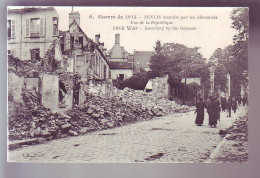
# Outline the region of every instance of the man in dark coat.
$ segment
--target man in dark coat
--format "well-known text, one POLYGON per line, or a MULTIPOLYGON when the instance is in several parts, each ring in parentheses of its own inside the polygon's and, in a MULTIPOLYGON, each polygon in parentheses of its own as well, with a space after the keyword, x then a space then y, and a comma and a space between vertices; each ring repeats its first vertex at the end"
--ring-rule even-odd
POLYGON ((218 100, 217 100, 215 96, 211 97, 211 98, 210 102, 207 107, 207 111, 209 115, 209 125, 212 127, 216 127, 217 123, 217 119, 218 121, 220 117, 220 108, 219 104, 220 104, 218 100))
POLYGON ((237 99, 238 104, 240 107, 242 100, 241 96, 238 96, 237 99))
POLYGON ((65 99, 64 101, 65 96, 67 93, 67 92, 66 88, 64 84, 60 79, 59 81, 59 103, 60 105, 65 104, 65 99))
POLYGON ((221 104, 222 112, 225 112, 226 108, 226 98, 225 97, 221 97, 221 104))
POLYGON ((236 113, 237 107, 237 102, 235 98, 232 100, 232 109, 234 112, 235 113, 236 113))
POLYGON ((216 96, 215 98, 215 109, 216 119, 220 121, 220 115, 221 109, 219 100, 216 96))
POLYGON ((199 100, 196 104, 196 112, 197 114, 195 122, 196 125, 201 126, 203 124, 204 118, 204 111, 205 105, 202 98, 200 98, 200 102, 199 100))
POLYGON ((232 101, 231 97, 230 97, 227 102, 226 105, 226 107, 227 117, 231 117, 231 113, 232 101))

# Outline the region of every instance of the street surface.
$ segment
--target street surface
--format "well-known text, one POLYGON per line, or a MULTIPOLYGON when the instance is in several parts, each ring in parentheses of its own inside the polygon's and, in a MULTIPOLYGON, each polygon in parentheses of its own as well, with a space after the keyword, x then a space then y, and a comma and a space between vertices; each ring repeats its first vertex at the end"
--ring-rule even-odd
POLYGON ((81 136, 65 138, 51 141, 44 144, 23 147, 9 152, 8 160, 12 162, 55 162, 62 163, 66 162, 81 163, 122 163, 139 162, 166 163, 183 162, 188 163, 205 162, 214 149, 223 138, 218 134, 220 129, 225 129, 231 126, 234 121, 241 115, 245 114, 245 108, 241 106, 235 115, 232 111, 232 118, 227 118, 225 113, 221 113, 221 119, 216 128, 211 128, 208 124, 208 115, 205 110, 204 126, 196 126, 195 123, 196 114, 192 111, 185 113, 178 113, 165 116, 151 120, 107 130, 98 131, 81 136))

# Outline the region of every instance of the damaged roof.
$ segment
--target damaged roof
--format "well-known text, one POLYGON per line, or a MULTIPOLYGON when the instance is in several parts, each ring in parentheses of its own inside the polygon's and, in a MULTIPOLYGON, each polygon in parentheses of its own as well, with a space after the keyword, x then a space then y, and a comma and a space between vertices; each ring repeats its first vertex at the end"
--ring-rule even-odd
MULTIPOLYGON (((87 39, 88 40, 93 43, 95 47, 102 56, 107 64, 110 66, 110 64, 107 59, 104 53, 102 52, 104 51, 101 51, 98 45, 99 44, 96 44, 93 40, 89 38, 81 28, 79 24, 75 21, 75 18, 72 23, 71 23, 69 27, 70 29, 72 25, 75 25, 79 27, 79 30, 82 34, 83 32, 83 34, 87 39)), ((103 44, 104 46, 104 43, 100 43, 103 44)))
POLYGON ((54 7, 25 7, 27 8, 16 9, 12 9, 8 8, 8 13, 24 13, 37 11, 44 10, 54 10, 56 11, 54 7))
POLYGON ((153 57, 153 52, 151 51, 134 51, 134 55, 133 53, 134 59, 134 65, 138 68, 147 68, 151 67, 149 65, 151 57, 152 55, 153 57))
POLYGON ((133 64, 129 62, 110 62, 111 69, 132 69, 133 68, 133 64))

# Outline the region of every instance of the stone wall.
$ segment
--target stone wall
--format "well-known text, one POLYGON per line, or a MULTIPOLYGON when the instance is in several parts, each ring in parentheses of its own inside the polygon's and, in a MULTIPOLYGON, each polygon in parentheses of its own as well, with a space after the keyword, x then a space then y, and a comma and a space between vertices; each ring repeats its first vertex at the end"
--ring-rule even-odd
POLYGON ((18 76, 14 73, 9 72, 8 75, 8 101, 11 102, 15 102, 20 103, 22 102, 21 97, 22 90, 24 83, 24 78, 18 76))
POLYGON ((148 81, 148 85, 150 85, 145 88, 149 89, 152 88, 152 91, 151 92, 156 94, 158 95, 162 95, 159 97, 167 99, 171 98, 170 97, 170 86, 168 82, 168 75, 167 75, 163 77, 157 77, 153 79, 151 79, 148 81), (153 86, 150 86, 151 85, 153 86), (148 87, 150 88, 147 88, 148 87))
POLYGON ((49 74, 42 74, 42 86, 41 90, 42 96, 42 105, 46 107, 46 108, 50 108, 52 110, 56 110, 56 112, 59 108, 58 107, 59 104, 58 99, 59 87, 58 76, 53 75, 49 74))
POLYGON ((39 92, 39 78, 33 78, 25 77, 23 81, 24 81, 24 86, 25 84, 24 89, 29 90, 36 90, 34 91, 39 92))

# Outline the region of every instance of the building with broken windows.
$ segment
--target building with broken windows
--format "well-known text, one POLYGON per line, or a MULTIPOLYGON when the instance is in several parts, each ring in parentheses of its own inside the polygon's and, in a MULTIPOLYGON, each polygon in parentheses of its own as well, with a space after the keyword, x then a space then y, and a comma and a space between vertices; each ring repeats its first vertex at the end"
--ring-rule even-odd
POLYGON ((69 31, 58 31, 59 18, 55 9, 51 7, 46 8, 32 8, 14 9, 8 10, 8 50, 10 54, 8 58, 9 67, 8 65, 9 79, 8 84, 9 98, 9 102, 13 103, 21 101, 21 97, 22 93, 29 92, 36 96, 37 100, 44 106, 58 112, 62 113, 76 105, 80 105, 84 103, 86 99, 88 91, 96 87, 97 94, 107 96, 112 86, 109 80, 110 72, 110 65, 105 55, 106 51, 104 47, 104 43, 99 42, 100 35, 96 35, 95 41, 87 37, 80 26, 80 13, 72 11, 69 15, 69 31), (19 82, 19 85, 14 84, 19 82))
POLYGON ((8 27, 8 54, 12 55, 22 60, 37 60, 44 57, 45 54, 50 47, 54 40, 58 38, 59 33, 58 32, 58 15, 56 11, 53 7, 46 7, 42 8, 32 8, 12 9, 8 9, 7 25, 8 27))
POLYGON ((115 43, 113 47, 109 50, 107 54, 108 56, 109 62, 111 66, 111 77, 113 80, 122 81, 132 76, 133 74, 133 55, 132 55, 125 50, 120 44, 120 34, 115 34, 115 43))
POLYGON ((69 15, 69 30, 67 31, 60 32, 60 42, 61 50, 66 62, 67 71, 74 72, 82 76, 82 80, 89 84, 101 84, 109 78, 110 72, 109 74, 110 65, 105 55, 107 50, 104 47, 104 43, 99 42, 100 34, 95 36, 95 41, 87 37, 87 36, 83 31, 80 26, 80 14, 77 12, 71 12, 69 15))

